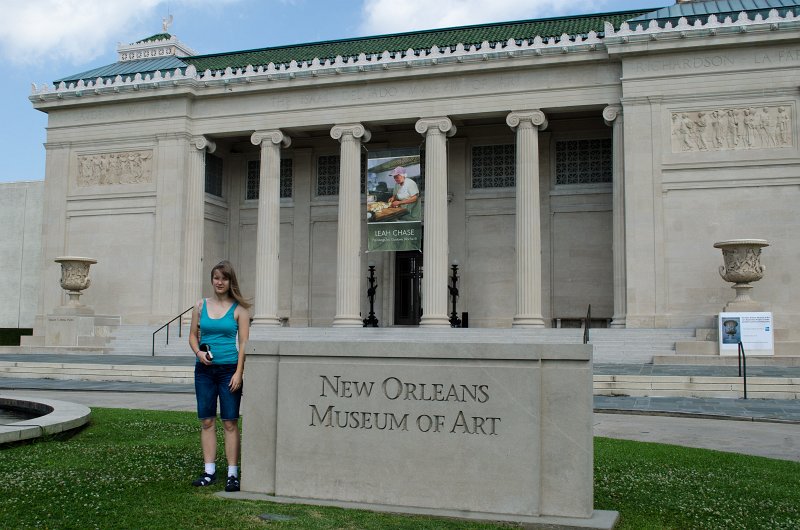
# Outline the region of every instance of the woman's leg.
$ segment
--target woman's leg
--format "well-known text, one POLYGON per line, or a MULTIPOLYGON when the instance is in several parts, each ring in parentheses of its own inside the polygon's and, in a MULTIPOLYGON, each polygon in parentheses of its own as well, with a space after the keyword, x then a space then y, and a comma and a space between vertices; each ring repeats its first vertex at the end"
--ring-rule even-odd
POLYGON ((201 445, 205 464, 216 462, 217 443, 216 428, 216 418, 205 418, 201 420, 201 445))
POLYGON ((223 420, 224 432, 224 436, 225 452, 228 466, 238 466, 240 451, 240 434, 238 426, 238 420, 223 420))

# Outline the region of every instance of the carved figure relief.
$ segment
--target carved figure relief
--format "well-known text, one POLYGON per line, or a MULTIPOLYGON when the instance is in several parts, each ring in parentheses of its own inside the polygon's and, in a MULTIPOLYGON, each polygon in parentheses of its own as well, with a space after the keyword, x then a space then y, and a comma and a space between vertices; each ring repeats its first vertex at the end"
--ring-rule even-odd
POLYGON ((115 153, 87 155, 78 156, 78 177, 77 182, 79 187, 104 185, 139 184, 152 182, 152 151, 134 151, 115 153))
POLYGON ((691 152, 760 149, 792 147, 792 129, 790 109, 785 106, 764 107, 722 108, 706 111, 694 111, 672 112, 671 119, 672 152, 691 152))

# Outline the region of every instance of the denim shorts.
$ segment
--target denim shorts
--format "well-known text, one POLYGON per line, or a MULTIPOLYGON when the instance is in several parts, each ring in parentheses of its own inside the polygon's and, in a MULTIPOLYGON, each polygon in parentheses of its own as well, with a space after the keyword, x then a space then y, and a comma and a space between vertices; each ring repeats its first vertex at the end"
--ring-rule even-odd
POLYGON ((229 385, 231 379, 237 368, 237 364, 230 364, 206 365, 198 362, 195 366, 195 385, 198 419, 216 418, 217 402, 219 398, 220 408, 220 416, 222 420, 237 420, 239 416, 240 404, 242 393, 242 388, 235 392, 231 392, 229 385))

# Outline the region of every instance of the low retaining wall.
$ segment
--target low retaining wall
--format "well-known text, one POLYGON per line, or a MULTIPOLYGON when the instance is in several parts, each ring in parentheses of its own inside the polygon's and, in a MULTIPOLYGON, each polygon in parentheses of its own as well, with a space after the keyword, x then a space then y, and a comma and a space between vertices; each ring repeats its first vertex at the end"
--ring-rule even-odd
POLYGON ((20 441, 34 438, 49 434, 55 434, 71 430, 82 426, 90 420, 91 409, 82 405, 51 399, 16 397, 9 397, 0 395, 0 406, 4 406, 41 413, 42 416, 5 425, 0 425, 0 444, 20 441))
POLYGON ((252 342, 248 347, 243 408, 242 496, 253 493, 268 494, 274 500, 333 504, 371 509, 483 519, 604 527, 612 526, 617 513, 593 511, 593 471, 591 346, 522 343, 497 337, 484 343, 460 344, 436 341, 436 334, 420 330, 362 335, 362 341, 353 341, 354 334, 332 332, 324 341, 252 342))

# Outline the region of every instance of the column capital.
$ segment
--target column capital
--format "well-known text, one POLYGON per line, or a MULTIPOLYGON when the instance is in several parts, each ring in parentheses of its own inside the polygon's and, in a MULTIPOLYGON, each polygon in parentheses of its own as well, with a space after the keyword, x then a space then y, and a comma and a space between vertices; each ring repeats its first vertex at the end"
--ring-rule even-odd
POLYGON ((618 116, 622 114, 622 107, 618 105, 609 105, 603 109, 602 114, 604 120, 607 126, 611 126, 618 116))
POLYGON ((540 109, 531 109, 533 110, 513 111, 507 115, 506 121, 507 125, 513 129, 517 128, 522 123, 529 122, 540 130, 545 130, 549 124, 545 114, 540 109))
POLYGON ((289 147, 291 144, 291 138, 286 135, 279 129, 274 129, 270 130, 259 130, 254 132, 251 136, 251 144, 259 146, 264 140, 268 140, 275 144, 279 144, 285 148, 289 147))
POLYGON ((206 149, 208 153, 214 153, 216 149, 216 143, 206 137, 202 135, 192 136, 191 143, 199 150, 206 149))
POLYGON ((357 139, 361 139, 364 142, 368 142, 371 138, 371 134, 369 130, 365 128, 363 124, 357 123, 353 123, 349 124, 338 124, 331 128, 330 134, 333 139, 341 141, 343 136, 350 135, 357 139))
POLYGON ((444 116, 440 117, 421 118, 415 123, 415 128, 418 133, 425 135, 429 132, 436 131, 436 130, 447 135, 448 137, 452 137, 456 132, 456 127, 448 117, 444 116))

